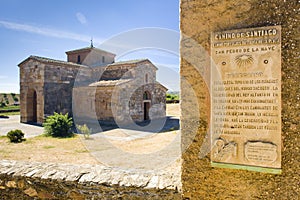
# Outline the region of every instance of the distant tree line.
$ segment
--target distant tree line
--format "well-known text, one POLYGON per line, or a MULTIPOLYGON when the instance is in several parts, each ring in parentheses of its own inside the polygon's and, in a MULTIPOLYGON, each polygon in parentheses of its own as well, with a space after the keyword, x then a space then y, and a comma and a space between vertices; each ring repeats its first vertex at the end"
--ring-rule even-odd
POLYGON ((180 98, 179 95, 179 91, 178 93, 176 92, 169 92, 171 93, 167 93, 166 96, 166 103, 179 103, 180 98))
POLYGON ((9 95, 9 94, 4 93, 4 94, 1 95, 0 93, 0 108, 1 108, 15 104, 19 102, 19 100, 18 96, 14 93, 10 93, 11 97, 11 100, 12 98, 14 102, 11 102, 9 98, 8 99, 9 95))

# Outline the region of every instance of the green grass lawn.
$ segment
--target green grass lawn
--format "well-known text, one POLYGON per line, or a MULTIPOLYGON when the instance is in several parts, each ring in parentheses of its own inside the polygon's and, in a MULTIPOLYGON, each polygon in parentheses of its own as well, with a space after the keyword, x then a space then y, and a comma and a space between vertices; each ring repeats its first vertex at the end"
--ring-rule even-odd
POLYGON ((14 105, 10 106, 0 107, 0 111, 3 111, 1 110, 6 111, 11 110, 20 109, 20 106, 12 106, 14 105))
POLYGON ((20 112, 18 111, 16 112, 6 112, 0 113, 0 116, 9 116, 16 115, 20 115, 20 112))
POLYGON ((7 116, 16 115, 20 115, 20 111, 18 110, 20 110, 20 106, 7 106, 3 107, 0 107, 0 116, 7 116))
POLYGON ((166 95, 166 99, 167 101, 174 100, 179 100, 179 94, 173 94, 167 93, 166 95))

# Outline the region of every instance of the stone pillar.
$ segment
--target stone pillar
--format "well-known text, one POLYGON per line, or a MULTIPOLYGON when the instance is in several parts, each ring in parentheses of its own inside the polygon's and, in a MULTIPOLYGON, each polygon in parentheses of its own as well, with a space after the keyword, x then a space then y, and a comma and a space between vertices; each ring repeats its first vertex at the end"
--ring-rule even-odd
POLYGON ((36 104, 37 110, 37 123, 42 124, 44 121, 44 92, 43 88, 39 88, 39 91, 38 89, 36 93, 37 95, 37 106, 36 104))
MULTIPOLYGON (((180 26, 181 32, 181 105, 182 114, 181 121, 183 159, 182 170, 182 190, 184 199, 297 199, 300 192, 299 186, 300 178, 299 152, 300 128, 299 77, 300 71, 299 64, 299 13, 300 5, 297 0, 280 1, 274 0, 261 1, 257 0, 248 1, 236 0, 231 1, 215 0, 181 0, 180 26), (281 130, 278 130, 281 135, 281 154, 280 169, 274 174, 267 166, 265 170, 256 170, 255 166, 247 167, 240 167, 240 163, 230 168, 223 168, 212 164, 211 153, 211 112, 211 94, 210 90, 211 82, 211 57, 212 53, 211 42, 212 33, 261 27, 281 26, 281 94, 281 102, 276 101, 281 110, 281 126, 281 130)), ((247 147, 251 149, 263 144, 253 140, 251 145, 247 147)), ((269 121, 257 123, 256 126, 273 123, 269 121)), ((259 155, 262 159, 267 156, 266 152, 259 155)), ((241 47, 233 45, 233 50, 241 47)), ((245 37, 245 44, 247 44, 248 38, 245 37)), ((225 34, 223 38, 230 40, 225 34)), ((267 105, 262 102, 262 106, 267 105)), ((249 55, 248 59, 252 61, 249 55)))
POLYGON ((27 103, 26 99, 27 91, 26 87, 20 84, 20 120, 22 123, 26 123, 27 121, 27 115, 26 110, 27 110, 26 106, 27 108, 26 101, 27 103))

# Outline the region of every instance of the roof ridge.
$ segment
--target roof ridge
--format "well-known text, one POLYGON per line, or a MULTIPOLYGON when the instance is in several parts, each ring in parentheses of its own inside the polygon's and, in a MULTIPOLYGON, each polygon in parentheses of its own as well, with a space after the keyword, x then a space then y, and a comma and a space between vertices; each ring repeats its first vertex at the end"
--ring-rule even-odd
POLYGON ((92 47, 90 46, 82 48, 81 48, 68 51, 64 52, 67 54, 69 53, 76 52, 86 50, 90 50, 95 49, 93 50, 101 51, 107 53, 112 54, 116 56, 117 55, 113 53, 102 49, 97 48, 93 46, 92 47))
POLYGON ((87 67, 89 68, 88 66, 84 65, 71 62, 61 60, 45 57, 33 55, 31 55, 27 58, 30 59, 28 58, 36 59, 40 61, 49 62, 55 62, 57 63, 70 65, 83 67, 87 67))
POLYGON ((111 65, 126 64, 133 64, 138 63, 143 61, 147 61, 152 62, 147 58, 142 58, 144 59, 139 59, 127 60, 115 62, 108 65, 108 66, 111 65))
POLYGON ((130 79, 125 79, 109 80, 102 80, 94 82, 88 85, 91 86, 113 86, 122 84, 127 83, 133 80, 132 78, 128 78, 130 79))

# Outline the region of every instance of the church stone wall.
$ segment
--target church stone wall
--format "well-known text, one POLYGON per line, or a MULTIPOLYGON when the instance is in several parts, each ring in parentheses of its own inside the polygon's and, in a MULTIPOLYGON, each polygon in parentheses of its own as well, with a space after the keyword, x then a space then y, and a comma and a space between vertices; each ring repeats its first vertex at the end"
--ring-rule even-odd
POLYGON ((181 0, 180 6, 181 10, 180 17, 181 39, 181 108, 182 112, 181 127, 183 156, 182 175, 183 199, 298 199, 300 191, 299 186, 300 181, 299 148, 300 133, 299 84, 299 77, 300 71, 299 64, 299 12, 300 6, 298 0, 289 0, 285 1, 271 0, 262 1, 258 0, 247 1, 241 0, 226 1, 222 0, 181 0), (282 61, 282 91, 281 95, 282 101, 282 128, 281 132, 282 140, 282 174, 273 174, 243 170, 215 168, 211 166, 210 154, 200 154, 203 143, 207 141, 206 134, 209 130, 210 118, 210 96, 208 88, 210 63, 210 36, 212 32, 237 29, 281 25, 282 31, 281 57, 282 61), (204 48, 203 51, 194 49, 192 40, 204 48))
POLYGON ((78 53, 69 53, 67 56, 67 61, 70 62, 74 62, 72 63, 82 64, 82 61, 84 61, 88 55, 90 51, 91 50, 85 50, 87 51, 82 51, 78 53), (80 62, 78 63, 78 58, 79 54, 80 56, 80 62))
POLYGON ((155 119, 162 118, 166 116, 166 103, 165 99, 166 93, 166 89, 162 87, 162 86, 158 84, 153 83, 151 84, 146 84, 140 87, 138 87, 130 98, 129 105, 129 112, 132 119, 138 121, 143 121, 144 119, 144 102, 150 102, 150 107, 151 107, 149 112, 150 116, 150 119, 155 119), (150 96, 149 100, 144 100, 143 96, 144 92, 149 92, 150 96))
POLYGON ((145 61, 146 62, 139 63, 136 69, 135 70, 134 75, 135 77, 140 79, 141 82, 146 84, 149 83, 155 83, 156 81, 156 68, 152 66, 153 65, 149 63, 145 61), (146 81, 146 77, 147 75, 147 79, 146 81))
POLYGON ((21 122, 26 122, 33 121, 33 115, 36 115, 36 120, 39 124, 43 122, 44 114, 44 94, 43 90, 44 82, 44 71, 45 65, 40 65, 39 62, 29 61, 23 65, 20 69, 20 106, 21 122), (34 100, 34 93, 36 93, 36 114, 33 113, 35 109, 33 108, 34 100))
POLYGON ((108 52, 101 51, 91 48, 87 48, 89 49, 71 52, 66 52, 67 54, 67 58, 68 62, 72 62, 75 63, 89 66, 94 67, 101 66, 113 63, 114 61, 115 55, 108 52), (78 56, 80 56, 80 59, 78 63, 78 60, 78 56))
POLYGON ((72 116, 72 92, 74 84, 75 79, 78 72, 78 68, 74 67, 53 65, 47 64, 45 67, 45 73, 44 71, 45 77, 44 90, 45 96, 44 109, 45 117, 53 114, 53 112, 64 113, 68 113, 72 116))
POLYGON ((132 71, 132 66, 128 65, 129 66, 112 66, 106 67, 101 76, 100 80, 112 80, 123 79, 127 79, 132 78, 132 74, 131 69, 132 71))
POLYGON ((98 87, 100 88, 96 88, 95 103, 96 108, 96 112, 98 119, 105 120, 112 120, 113 118, 113 114, 111 109, 113 101, 112 102, 111 96, 112 98, 112 93, 114 89, 113 87, 98 87))

